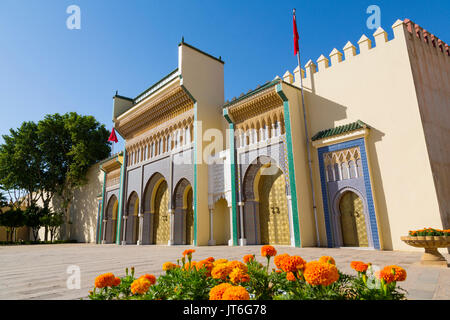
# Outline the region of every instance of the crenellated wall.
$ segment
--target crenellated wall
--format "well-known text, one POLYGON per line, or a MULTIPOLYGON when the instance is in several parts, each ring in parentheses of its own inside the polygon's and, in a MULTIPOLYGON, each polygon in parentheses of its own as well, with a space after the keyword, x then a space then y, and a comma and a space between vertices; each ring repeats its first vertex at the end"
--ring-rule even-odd
MULTIPOLYGON (((328 57, 321 55, 315 63, 310 59, 305 66, 305 70, 295 69, 293 77, 288 71, 283 77, 285 81, 300 87, 300 71, 302 76, 310 137, 319 131, 361 120, 371 127, 367 140, 367 151, 370 159, 369 163, 374 192, 375 207, 379 217, 378 222, 383 249, 409 250, 413 249, 400 241, 400 236, 406 235, 409 230, 432 226, 442 228, 448 213, 440 214, 438 196, 448 209, 448 190, 449 128, 450 124, 448 111, 449 73, 448 46, 435 37, 428 36, 428 42, 412 37, 410 25, 398 19, 393 25, 394 38, 390 39, 382 28, 377 29, 373 35, 373 41, 364 34, 357 42, 358 49, 349 41, 343 48, 343 53, 334 48, 328 57), (435 180, 438 191, 436 195, 435 180)), ((325 242, 325 229, 318 166, 317 151, 313 149, 313 172, 319 217, 319 227, 321 242, 325 242)))
POLYGON ((419 107, 424 132, 439 204, 441 217, 444 229, 450 228, 450 57, 449 46, 438 38, 407 18, 404 22, 408 32, 406 36, 410 61, 419 107))

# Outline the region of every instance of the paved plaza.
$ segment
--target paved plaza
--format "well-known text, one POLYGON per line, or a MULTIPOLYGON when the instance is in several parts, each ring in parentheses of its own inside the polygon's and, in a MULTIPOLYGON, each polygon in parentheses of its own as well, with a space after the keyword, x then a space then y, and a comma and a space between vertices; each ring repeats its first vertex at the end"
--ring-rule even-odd
MULTIPOLYGON (((0 299, 75 299, 86 298, 89 290, 93 288, 95 276, 103 273, 112 272, 118 276, 124 275, 126 267, 135 266, 137 276, 146 273, 158 275, 162 273, 161 267, 164 262, 169 261, 176 262, 186 248, 193 248, 186 246, 127 246, 84 244, 60 244, 54 245, 0 246, 0 299), (66 283, 70 274, 67 273, 68 267, 74 265, 80 267, 81 289, 68 289, 66 283)), ((285 253, 299 255, 308 261, 317 259, 323 255, 333 256, 339 269, 346 273, 355 274, 349 265, 351 261, 356 260, 372 263, 381 267, 392 264, 399 265, 406 269, 408 275, 406 281, 399 285, 407 290, 409 299, 441 299, 450 300, 450 268, 424 267, 417 264, 421 256, 421 252, 401 252, 348 249, 306 248, 295 248, 284 246, 275 246, 279 253, 285 253)), ((257 260, 266 261, 260 255, 260 246, 233 247, 221 246, 214 247, 195 247, 194 260, 199 260, 212 256, 216 258, 241 259, 246 254, 256 254, 257 260)), ((441 250, 446 259, 450 261, 450 256, 446 251, 441 250)))

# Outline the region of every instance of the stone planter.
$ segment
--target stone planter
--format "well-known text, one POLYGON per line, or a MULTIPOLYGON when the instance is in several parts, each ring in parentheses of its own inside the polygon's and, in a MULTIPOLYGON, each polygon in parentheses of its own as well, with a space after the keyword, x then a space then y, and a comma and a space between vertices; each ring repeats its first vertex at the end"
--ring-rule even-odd
POLYGON ((423 265, 431 265, 438 266, 447 267, 447 262, 445 258, 438 252, 437 248, 445 248, 450 247, 450 236, 402 236, 401 240, 408 244, 414 247, 424 248, 425 252, 422 257, 420 263, 423 265))

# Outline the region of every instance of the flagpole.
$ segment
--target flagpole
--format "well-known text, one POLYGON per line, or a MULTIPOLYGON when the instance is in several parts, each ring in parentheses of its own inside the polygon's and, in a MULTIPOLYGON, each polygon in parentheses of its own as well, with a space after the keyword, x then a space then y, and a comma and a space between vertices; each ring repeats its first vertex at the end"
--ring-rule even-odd
MULTIPOLYGON (((304 98, 302 70, 300 60, 300 49, 297 52, 297 56, 300 78, 300 84, 302 103, 304 121, 305 131, 305 135, 307 150, 309 170, 310 176, 310 180, 312 192, 313 209, 315 221, 316 236, 317 246, 320 247, 320 240, 318 227, 316 202, 315 195, 314 184, 312 172, 312 164, 311 157, 310 144, 307 124, 306 111, 304 98)), ((293 8, 294 22, 296 25, 296 10, 293 8)))

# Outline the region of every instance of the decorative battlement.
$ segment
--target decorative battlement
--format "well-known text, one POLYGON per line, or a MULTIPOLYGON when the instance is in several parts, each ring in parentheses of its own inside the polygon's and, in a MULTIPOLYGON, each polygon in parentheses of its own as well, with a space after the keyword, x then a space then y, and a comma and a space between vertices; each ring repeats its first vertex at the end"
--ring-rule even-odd
MULTIPOLYGON (((393 39, 389 40, 387 33, 383 28, 379 27, 373 34, 375 43, 375 47, 372 46, 372 41, 364 33, 357 43, 359 49, 359 53, 356 52, 356 48, 349 40, 343 48, 343 53, 335 48, 331 51, 328 58, 323 54, 317 59, 315 64, 312 60, 309 60, 301 71, 302 79, 309 78, 315 73, 324 71, 337 65, 344 62, 350 61, 356 57, 386 45, 389 42, 401 37, 401 33, 406 31, 427 43, 438 49, 447 56, 450 56, 449 48, 447 44, 408 19, 403 20, 405 21, 397 20, 392 26, 394 35, 393 39)), ((289 83, 300 82, 300 71, 298 67, 294 70, 294 76, 288 70, 283 76, 283 80, 289 83)))
POLYGON ((428 44, 432 45, 434 47, 439 49, 440 51, 448 56, 450 56, 449 45, 444 42, 440 39, 439 39, 434 35, 429 33, 428 31, 417 24, 416 24, 409 19, 404 19, 404 23, 408 32, 417 38, 428 44))

